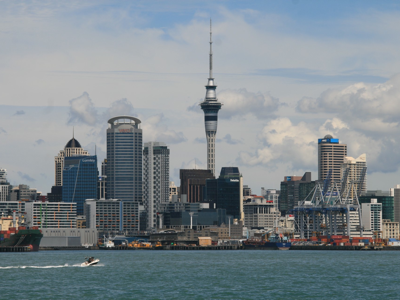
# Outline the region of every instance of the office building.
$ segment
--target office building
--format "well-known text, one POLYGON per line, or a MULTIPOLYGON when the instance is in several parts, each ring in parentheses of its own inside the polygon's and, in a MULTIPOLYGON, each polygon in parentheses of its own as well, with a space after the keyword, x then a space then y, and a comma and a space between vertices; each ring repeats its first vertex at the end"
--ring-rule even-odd
POLYGON ((280 212, 275 209, 273 203, 268 201, 262 197, 252 197, 247 200, 244 204, 244 226, 248 228, 259 228, 272 229, 278 226, 278 221, 280 217, 280 212))
POLYGON ((51 191, 51 192, 47 194, 47 201, 52 202, 61 202, 62 200, 62 186, 52 186, 51 191))
POLYGON ((86 227, 91 229, 96 228, 100 235, 103 234, 136 234, 139 230, 139 203, 132 201, 124 201, 113 199, 100 200, 92 199, 88 199, 85 204, 86 222, 86 227))
POLYGON ((362 216, 362 223, 364 227, 364 230, 369 231, 373 232, 371 233, 377 232, 378 236, 378 237, 382 237, 381 230, 382 232, 382 204, 377 202, 377 199, 371 199, 371 203, 363 203, 361 204, 362 216))
POLYGON ((279 202, 278 206, 280 212, 284 215, 290 210, 297 206, 299 201, 303 201, 309 194, 315 186, 316 182, 311 180, 311 172, 305 172, 303 176, 285 176, 284 179, 281 183, 280 190, 279 202))
POLYGON ((347 154, 347 144, 339 144, 339 139, 334 139, 331 135, 327 135, 322 139, 318 139, 318 179, 321 183, 325 179, 329 171, 332 170, 331 178, 331 182, 334 182, 340 185, 341 175, 341 167, 347 154))
POLYGON ((31 188, 27 185, 23 184, 21 184, 17 186, 12 188, 10 192, 10 201, 22 201, 37 200, 40 193, 35 188, 31 188))
POLYGON ((393 196, 393 202, 394 214, 394 218, 392 221, 400 223, 400 185, 396 185, 395 187, 390 189, 390 195, 393 196))
POLYGON ((63 184, 63 179, 64 159, 65 157, 78 156, 89 156, 89 155, 88 151, 84 150, 81 146, 79 142, 74 137, 65 145, 64 149, 59 152, 58 156, 55 157, 55 186, 62 186, 63 184))
POLYGON ((364 193, 367 191, 367 178, 366 173, 363 182, 361 185, 357 182, 360 178, 363 168, 367 167, 366 154, 364 153, 357 158, 349 157, 345 157, 342 165, 341 166, 341 182, 346 169, 348 173, 347 178, 347 183, 346 183, 348 187, 353 187, 349 191, 348 198, 354 200, 357 192, 364 193), (352 182, 355 184, 351 185, 351 183, 352 182))
POLYGON ((25 205, 26 215, 26 219, 29 226, 37 226, 40 228, 76 228, 77 208, 76 203, 70 203, 60 202, 56 203, 48 202, 26 202, 25 205))
POLYGON ((169 187, 169 201, 172 201, 176 202, 178 201, 179 193, 179 189, 172 180, 171 182, 170 180, 169 187))
POLYGON ((392 222, 394 222, 395 218, 394 196, 390 196, 390 193, 385 191, 379 190, 370 190, 365 192, 365 194, 359 197, 359 201, 360 205, 363 203, 371 203, 371 199, 376 199, 378 203, 382 203, 382 219, 387 219, 391 221, 392 222))
POLYGON ((384 239, 388 239, 390 238, 398 240, 400 235, 399 228, 399 222, 392 222, 392 221, 387 219, 383 219, 382 222, 382 238, 384 239))
POLYGON ((7 176, 6 178, 7 173, 6 169, 0 169, 0 202, 4 202, 9 200, 10 186, 9 182, 7 180, 7 176))
POLYGON ((4 202, 0 202, 0 217, 3 216, 8 216, 13 214, 11 213, 15 210, 17 213, 21 213, 24 215, 26 211, 25 208, 26 201, 6 201, 4 202))
POLYGON ((207 179, 214 179, 214 176, 211 170, 189 169, 180 169, 180 183, 181 201, 184 201, 182 195, 187 195, 187 202, 193 203, 198 202, 203 202, 205 198, 204 191, 207 179))
POLYGON ((97 197, 98 170, 97 167, 97 156, 74 156, 72 157, 65 157, 64 162, 62 196, 63 202, 73 203, 77 203, 77 215, 84 215, 84 204, 86 199, 92 199, 97 197))
POLYGON ((279 211, 279 203, 280 191, 275 189, 265 189, 263 186, 261 189, 261 195, 268 201, 272 201, 274 205, 275 210, 278 211, 279 211))
POLYGON ((222 167, 220 175, 218 179, 206 179, 206 199, 208 203, 215 204, 217 209, 226 209, 226 214, 233 217, 233 219, 243 220, 244 216, 243 209, 243 179, 237 167, 222 167))
POLYGON ((157 212, 159 212, 159 205, 163 202, 169 202, 169 156, 170 152, 165 143, 155 142, 144 143, 143 158, 143 200, 147 215, 147 229, 156 228, 157 220, 157 212))
POLYGON ((222 103, 218 102, 216 94, 216 87, 213 76, 213 60, 212 45, 212 41, 211 22, 210 24, 210 42, 209 65, 209 75, 208 82, 206 86, 206 95, 204 101, 200 104, 201 108, 204 112, 205 129, 206 133, 207 145, 207 169, 211 171, 212 175, 216 174, 215 173, 216 149, 215 146, 217 127, 218 119, 218 111, 221 109, 222 103))
POLYGON ((107 197, 124 201, 134 201, 142 204, 142 145, 142 130, 140 126, 141 121, 136 118, 128 116, 118 116, 108 120, 109 126, 107 130, 107 160, 106 164, 107 184, 107 197))
POLYGON ((244 197, 252 195, 252 193, 251 189, 248 185, 244 185, 243 188, 243 195, 244 197))

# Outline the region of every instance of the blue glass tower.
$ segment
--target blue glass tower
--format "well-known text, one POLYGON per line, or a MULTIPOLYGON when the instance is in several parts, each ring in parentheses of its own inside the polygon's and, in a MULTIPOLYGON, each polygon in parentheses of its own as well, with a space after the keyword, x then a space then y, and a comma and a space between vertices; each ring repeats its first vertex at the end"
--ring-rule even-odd
POLYGON ((207 169, 212 171, 212 174, 215 175, 215 157, 216 159, 215 144, 216 137, 218 118, 218 111, 221 109, 222 103, 218 102, 216 95, 216 87, 212 73, 212 42, 211 19, 210 21, 210 43, 209 66, 209 74, 208 83, 206 86, 206 96, 204 100, 200 105, 202 110, 204 111, 205 120, 205 127, 207 143, 207 169))
POLYGON ((98 177, 97 156, 73 156, 71 157, 65 157, 63 175, 62 198, 64 202, 77 202, 77 215, 84 215, 84 204, 86 199, 97 199, 97 183, 98 177))

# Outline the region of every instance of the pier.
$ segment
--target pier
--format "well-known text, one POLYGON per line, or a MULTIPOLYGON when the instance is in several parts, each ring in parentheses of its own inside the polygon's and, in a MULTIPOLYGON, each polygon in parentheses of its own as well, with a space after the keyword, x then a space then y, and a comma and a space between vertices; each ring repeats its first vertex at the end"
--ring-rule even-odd
POLYGON ((28 246, 3 246, 5 247, 0 247, 0 252, 30 252, 33 250, 28 246))

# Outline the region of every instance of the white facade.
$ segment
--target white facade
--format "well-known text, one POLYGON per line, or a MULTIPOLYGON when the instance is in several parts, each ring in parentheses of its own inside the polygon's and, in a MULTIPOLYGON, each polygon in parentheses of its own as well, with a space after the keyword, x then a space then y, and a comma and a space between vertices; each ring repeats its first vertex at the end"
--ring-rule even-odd
POLYGON ((382 238, 385 239, 393 238, 395 239, 399 239, 400 234, 399 227, 399 222, 391 222, 391 220, 387 219, 383 219, 382 222, 382 238))
POLYGON ((0 202, 4 202, 8 200, 9 190, 9 185, 4 185, 0 184, 0 202))
POLYGON ((361 204, 362 214, 362 223, 366 231, 371 231, 372 233, 377 232, 379 237, 382 237, 382 205, 381 203, 377 203, 377 199, 371 199, 371 203, 363 203, 361 204))
POLYGON ((0 169, 0 184, 2 183, 6 183, 7 181, 6 177, 7 173, 6 169, 0 169))
POLYGON ((272 229, 277 226, 278 220, 280 216, 280 212, 275 210, 273 203, 270 203, 266 200, 262 198, 255 198, 250 200, 252 202, 244 203, 243 207, 244 213, 244 226, 248 228, 255 227, 262 227, 266 229, 272 229))
MULTIPOLYGON (((349 171, 347 179, 347 186, 349 186, 350 188, 351 181, 355 181, 358 180, 361 174, 362 169, 367 166, 366 157, 366 153, 362 154, 357 158, 349 157, 345 157, 344 160, 343 164, 341 166, 341 180, 343 177, 344 171, 349 167, 349 171)), ((353 189, 349 191, 349 197, 350 199, 354 199, 358 189, 358 183, 353 184, 353 189)), ((367 190, 367 175, 365 175, 364 180, 362 184, 361 191, 365 193, 367 190)))
POLYGON ((58 202, 25 202, 26 217, 28 226, 37 226, 40 228, 76 228, 76 224, 77 210, 76 203, 58 202))
POLYGON ((144 144, 143 159, 143 198, 145 207, 147 214, 147 229, 156 228, 157 226, 157 213, 160 212, 160 204, 164 202, 169 202, 170 195, 169 190, 169 150, 166 145, 166 144, 158 142, 150 142, 144 144))
POLYGON ((341 165, 344 161, 344 159, 347 155, 347 144, 340 144, 338 139, 334 139, 331 135, 326 135, 323 139, 319 139, 318 144, 318 181, 324 181, 330 169, 332 172, 331 178, 332 182, 340 183, 341 175, 341 165))
POLYGON ((61 229, 57 228, 47 228, 42 230, 43 237, 40 246, 43 247, 52 247, 75 246, 96 246, 98 241, 98 233, 96 229, 69 229, 65 228, 61 229), (71 245, 71 240, 75 241, 78 236, 78 245, 75 244, 71 245))

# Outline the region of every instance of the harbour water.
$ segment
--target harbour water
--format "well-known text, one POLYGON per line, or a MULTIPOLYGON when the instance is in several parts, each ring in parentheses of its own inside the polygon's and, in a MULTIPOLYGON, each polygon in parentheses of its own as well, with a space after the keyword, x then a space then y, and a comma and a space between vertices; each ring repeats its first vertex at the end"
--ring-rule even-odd
POLYGON ((235 299, 400 299, 400 252, 396 251, 218 251, 138 251, 42 251, 34 253, 1 253, 0 267, 1 281, 0 299, 235 299), (86 255, 101 259, 100 265, 92 267, 80 267, 86 255))

